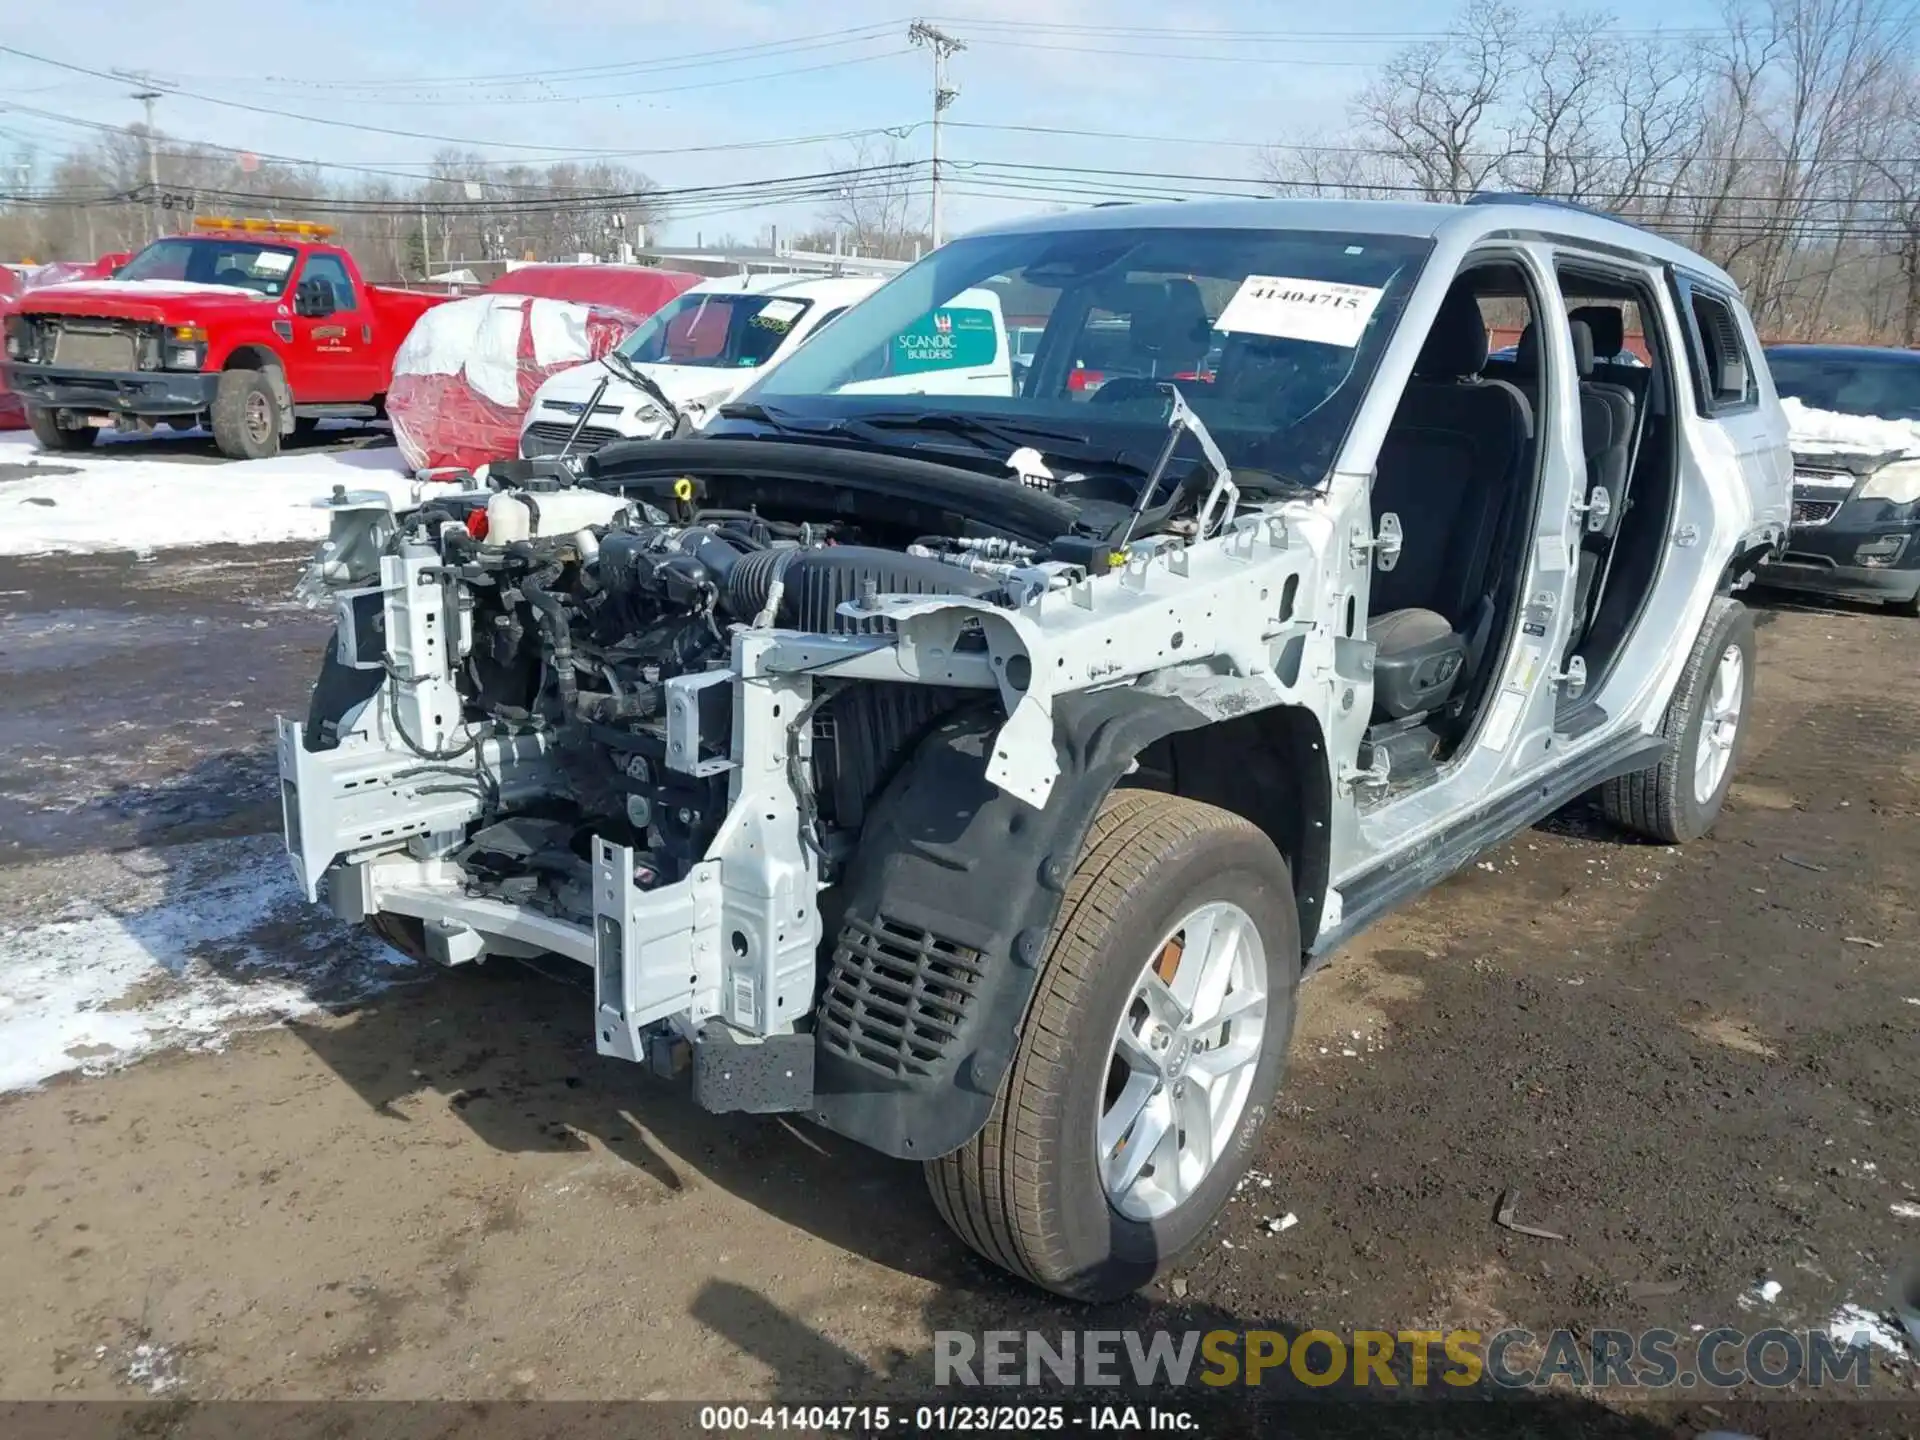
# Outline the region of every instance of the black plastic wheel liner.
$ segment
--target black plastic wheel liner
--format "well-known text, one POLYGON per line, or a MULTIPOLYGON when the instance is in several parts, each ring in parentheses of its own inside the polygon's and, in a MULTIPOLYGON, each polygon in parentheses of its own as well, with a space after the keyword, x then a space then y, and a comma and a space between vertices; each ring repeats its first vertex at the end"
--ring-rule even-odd
POLYGON ((702 503, 727 507, 802 509, 827 517, 866 518, 932 533, 958 533, 957 519, 1040 545, 1072 530, 1080 512, 1076 506, 1018 482, 926 460, 862 450, 840 444, 727 438, 636 441, 610 445, 588 456, 583 468, 584 482, 596 489, 646 489, 669 501, 680 479, 694 476, 705 485, 702 503))
MULTIPOLYGON (((952 716, 929 735, 872 807, 840 894, 845 908, 826 982, 831 993, 837 971, 867 960, 877 937, 903 937, 895 950, 926 972, 910 981, 903 1028, 938 1038, 931 1052, 906 1039, 904 1066, 874 1062, 891 1036, 871 1046, 823 1013, 817 1035, 814 1118, 828 1128, 897 1158, 928 1160, 964 1144, 984 1124, 1014 1051, 1059 907, 1098 808, 1140 749, 1158 738, 1207 723, 1203 714, 1177 701, 1123 689, 1063 696, 1054 703, 1059 774, 1046 806, 1039 811, 1002 791, 985 777, 987 755, 1004 716, 987 706, 952 716)), ((888 978, 879 982, 898 996, 903 989, 888 978)))
POLYGON ((356 669, 341 663, 338 657, 338 634, 328 638, 319 675, 311 692, 307 720, 303 733, 303 747, 310 753, 338 748, 339 728, 347 716, 372 700, 386 674, 382 669, 356 669))

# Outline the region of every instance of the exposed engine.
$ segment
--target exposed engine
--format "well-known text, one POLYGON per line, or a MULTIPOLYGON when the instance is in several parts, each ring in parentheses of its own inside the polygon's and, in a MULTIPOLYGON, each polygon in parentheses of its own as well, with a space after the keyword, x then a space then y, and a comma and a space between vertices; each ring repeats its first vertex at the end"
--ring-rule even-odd
MULTIPOLYGON (((1002 707, 1024 657, 1006 663, 965 601, 1013 610, 1232 521, 1238 492, 1210 437, 1175 395, 1169 438, 1152 473, 1069 474, 1036 486, 956 464, 847 448, 736 439, 664 440, 610 448, 571 468, 544 461, 507 462, 488 477, 491 490, 443 497, 395 515, 382 498, 336 494, 334 528, 301 589, 312 600, 331 597, 340 618, 336 654, 317 687, 301 746, 310 753, 337 748, 376 708, 381 777, 328 779, 326 818, 308 800, 294 819, 315 837, 302 845, 383 853, 400 837, 422 862, 452 861, 467 896, 523 908, 577 926, 606 909, 593 877, 611 847, 629 857, 640 892, 679 885, 731 845, 745 845, 765 894, 797 884, 835 886, 871 809, 914 748, 947 714, 968 706, 1002 707), (787 661, 755 674, 804 673, 790 700, 742 724, 740 706, 771 704, 766 683, 743 689, 742 630, 789 637, 874 635, 872 648, 836 643, 819 663, 787 661), (937 649, 962 663, 940 683, 901 667, 886 606, 916 595, 954 597, 937 649), (756 847, 731 826, 748 771, 761 797, 745 824, 788 810, 798 826, 756 847), (1208 460, 1159 485, 1181 430, 1194 434, 1208 460), (408 786, 405 829, 382 827, 388 804, 364 786, 408 786), (459 830, 430 828, 435 804, 459 830)), ((772 949, 789 942, 764 912, 750 921, 772 949)))
MULTIPOLYGON (((608 520, 555 535, 525 534, 551 523, 575 491, 549 495, 497 494, 484 509, 465 500, 416 512, 410 529, 436 546, 444 562, 437 574, 469 645, 457 677, 468 720, 490 719, 496 731, 550 733, 566 790, 481 827, 455 858, 487 894, 558 914, 591 913, 584 889, 587 836, 598 835, 645 854, 648 884, 677 882, 705 853, 726 811, 733 691, 726 683, 692 689, 701 760, 714 765, 669 765, 668 680, 710 671, 727 673, 731 629, 750 625, 828 634, 874 630, 889 622, 840 614, 842 604, 880 593, 992 596, 1034 553, 1019 542, 928 536, 899 549, 875 545, 854 525, 776 520, 740 510, 693 510, 683 524, 636 500, 608 520)), ((792 778, 809 814, 806 838, 828 879, 858 832, 867 806, 912 742, 948 710, 982 694, 933 686, 865 681, 822 684, 789 733, 812 735, 811 758, 804 764, 795 745, 792 778)), ((458 763, 455 753, 427 752, 429 761, 458 763)), ((985 642, 977 633, 960 638, 960 649, 985 642)), ((618 499, 593 493, 604 510, 618 499)))

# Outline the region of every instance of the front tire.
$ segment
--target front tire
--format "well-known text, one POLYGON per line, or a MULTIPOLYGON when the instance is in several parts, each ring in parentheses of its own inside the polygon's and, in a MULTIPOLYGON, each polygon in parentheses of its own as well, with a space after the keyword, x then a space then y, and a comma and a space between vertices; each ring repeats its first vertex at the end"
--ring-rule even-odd
POLYGON ((1723 596, 1713 601, 1662 724, 1667 746, 1657 766, 1608 781, 1600 790, 1601 807, 1609 821, 1658 843, 1681 843, 1702 837, 1717 820, 1732 782, 1751 709, 1756 647, 1752 615, 1739 601, 1723 596))
POLYGON ((222 454, 232 459, 264 459, 279 453, 281 438, 281 407, 277 390, 269 374, 264 370, 234 369, 220 374, 210 414, 210 427, 217 447, 222 454))
POLYGON ((1086 1301, 1112 1300, 1139 1288, 1206 1230, 1247 1168, 1286 1062, 1301 963, 1298 922, 1287 864, 1262 831, 1226 811, 1156 792, 1121 791, 1105 802, 1070 882, 1015 1055, 985 1127, 964 1147, 925 1166, 936 1207, 959 1236, 992 1263, 1057 1294, 1086 1301))
POLYGON ((27 413, 30 428, 41 450, 53 452, 70 452, 88 449, 94 445, 99 433, 98 428, 90 425, 71 429, 61 427, 57 410, 44 407, 29 407, 27 413))

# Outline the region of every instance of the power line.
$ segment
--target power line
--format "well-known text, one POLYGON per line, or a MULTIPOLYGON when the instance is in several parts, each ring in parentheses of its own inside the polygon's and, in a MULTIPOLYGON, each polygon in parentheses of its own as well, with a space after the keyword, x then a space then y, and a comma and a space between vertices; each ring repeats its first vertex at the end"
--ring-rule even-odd
MULTIPOLYGON (((877 135, 905 139, 928 122, 910 121, 896 125, 712 144, 582 152, 565 152, 503 160, 462 156, 462 166, 520 166, 715 153, 829 143, 877 135)), ((430 167, 437 163, 431 160, 354 163, 330 161, 249 150, 188 137, 161 135, 161 139, 233 156, 251 152, 262 160, 291 165, 418 181, 436 178, 389 167, 399 166, 430 167)), ((127 127, 0 101, 0 114, 10 111, 102 133, 137 137, 139 132, 127 127)), ((190 152, 162 152, 180 160, 200 158, 190 152)))
MULTIPOLYGON (((1247 28, 1227 29, 1187 26, 1145 26, 1098 23, 1054 22, 952 16, 936 18, 942 23, 971 31, 990 30, 1051 35, 1157 40, 1199 39, 1241 43, 1293 43, 1414 44, 1472 37, 1474 32, 1458 28, 1383 31, 1247 28)), ((1728 36, 1742 32, 1730 26, 1628 27, 1602 26, 1598 32, 1607 37, 1692 40, 1728 36)), ((1905 29, 1913 25, 1916 17, 1909 9, 1866 19, 1871 28, 1905 29)), ((1516 33, 1522 36, 1547 32, 1548 26, 1519 27, 1516 33)))
MULTIPOLYGON (((852 189, 862 194, 913 183, 931 162, 914 160, 725 184, 507 200, 451 199, 425 202, 443 217, 468 214, 499 219, 643 205, 677 215, 690 209, 740 208, 832 198, 852 189)), ((1266 190, 1266 182, 1248 177, 1062 166, 1014 162, 969 162, 961 166, 969 193, 1015 199, 1176 201, 1191 198, 1249 198, 1246 189, 1266 190)), ((1780 233, 1803 237, 1872 239, 1907 234, 1905 222, 1880 214, 1847 219, 1813 215, 1781 217, 1741 213, 1741 206, 1778 204, 1778 196, 1713 195, 1671 191, 1656 197, 1666 201, 1728 205, 1731 213, 1670 215, 1662 223, 1671 230, 1714 234, 1780 233)), ((205 199, 270 205, 284 202, 335 215, 411 214, 422 201, 289 196, 202 186, 193 191, 205 199)), ((41 206, 131 203, 144 193, 136 189, 92 195, 44 193, 13 196, 17 202, 41 206)), ((1415 185, 1382 185, 1359 188, 1394 193, 1425 193, 1415 185)), ((1826 207, 1839 202, 1813 196, 1800 204, 1826 207)))
MULTIPOLYGON (((571 79, 604 79, 616 74, 647 73, 758 58, 766 52, 791 53, 842 45, 893 33, 897 22, 885 21, 833 31, 673 56, 572 67, 560 73, 552 69, 453 76, 388 77, 359 80, 309 79, 300 77, 260 76, 261 83, 320 90, 363 90, 379 88, 428 89, 444 86, 496 83, 556 83, 571 79)), ((229 82, 230 76, 188 74, 178 78, 229 82)))
MULTIPOLYGON (((1188 135, 1150 134, 1027 124, 949 121, 944 123, 957 129, 1159 144, 1176 144, 1267 153, 1340 155, 1397 160, 1405 159, 1405 151, 1388 147, 1318 143, 1245 141, 1188 135)), ((1920 157, 1823 157, 1821 164, 1831 166, 1920 166, 1920 157)), ((1787 156, 1707 156, 1715 163, 1737 165, 1790 165, 1807 163, 1787 156)), ((1615 154, 1566 154, 1556 157, 1567 164, 1639 163, 1645 157, 1615 154)), ((1460 153, 1463 160, 1488 161, 1508 158, 1510 152, 1476 151, 1460 153)))
MULTIPOLYGON (((1310 180, 1278 181, 1257 177, 1143 170, 1136 167, 1122 169, 1046 164, 1030 162, 980 161, 955 163, 955 169, 1027 172, 1087 177, 1175 181, 1193 184, 1252 186, 1269 193, 1277 184, 1320 189, 1354 189, 1420 196, 1430 194, 1430 187, 1416 183, 1360 181, 1349 183, 1310 180)), ((1669 190, 1658 192, 1663 199, 1704 203, 1792 204, 1813 206, 1871 205, 1879 202, 1868 196, 1809 196, 1669 190)), ((1545 198, 1580 200, 1590 192, 1541 192, 1545 198)))
POLYGON ((648 89, 607 91, 573 95, 490 96, 472 93, 447 98, 382 98, 376 102, 381 108, 404 106, 408 107, 539 106, 628 100, 718 88, 835 70, 891 58, 909 53, 903 46, 876 53, 757 73, 702 80, 648 89))
MULTIPOLYGON (((523 151, 549 150, 555 147, 515 141, 484 140, 364 124, 332 117, 292 113, 271 107, 206 95, 180 88, 169 88, 166 93, 171 96, 284 119, 394 137, 433 141, 448 144, 523 151)), ((76 73, 120 82, 121 78, 108 72, 40 55, 0 43, 0 52, 76 73)), ((615 153, 603 150, 581 149, 581 156, 615 153)), ((780 77, 770 74, 746 78, 762 80, 780 77)), ((884 55, 867 58, 888 58, 884 55)))
POLYGON ((1378 69, 1376 61, 1326 59, 1294 56, 1211 54, 1197 54, 1163 50, 1151 51, 1077 45, 1041 43, 1034 41, 973 36, 968 43, 1027 51, 1037 51, 1147 59, 1155 61, 1192 61, 1227 64, 1252 64, 1268 67, 1278 67, 1378 69))
MULTIPOLYGON (((761 59, 769 52, 783 56, 853 44, 893 33, 893 21, 880 21, 871 25, 855 25, 848 29, 731 46, 717 50, 696 50, 682 56, 656 56, 650 60, 618 60, 600 65, 568 65, 564 71, 507 71, 490 75, 416 75, 359 81, 313 81, 292 75, 264 75, 258 79, 264 84, 280 84, 303 90, 428 90, 454 84, 562 84, 568 81, 604 81, 618 75, 641 75, 761 59)), ((224 75, 189 75, 183 78, 226 82, 224 75)))
MULTIPOLYGON (((1815 221, 1776 221, 1760 216, 1708 218, 1684 215, 1664 218, 1644 216, 1635 222, 1680 237, 1757 238, 1776 235, 1795 240, 1861 241, 1903 239, 1911 234, 1910 228, 1889 219, 1863 224, 1815 221)), ((972 198, 1004 199, 1029 204, 1046 199, 1089 206, 1117 201, 1159 205, 1214 196, 1125 187, 1099 187, 1069 182, 989 180, 957 182, 950 186, 951 193, 972 198)))
MULTIPOLYGON (((708 201, 716 197, 772 195, 798 189, 830 195, 836 186, 866 186, 910 180, 926 161, 909 160, 762 179, 706 185, 519 199, 384 199, 298 195, 230 189, 218 186, 181 187, 201 199, 301 206, 336 215, 414 214, 424 205, 441 215, 511 215, 636 206, 670 207, 679 202, 708 201)), ((135 202, 144 196, 146 187, 133 187, 91 195, 55 192, 0 194, 0 199, 45 206, 78 206, 135 202)))

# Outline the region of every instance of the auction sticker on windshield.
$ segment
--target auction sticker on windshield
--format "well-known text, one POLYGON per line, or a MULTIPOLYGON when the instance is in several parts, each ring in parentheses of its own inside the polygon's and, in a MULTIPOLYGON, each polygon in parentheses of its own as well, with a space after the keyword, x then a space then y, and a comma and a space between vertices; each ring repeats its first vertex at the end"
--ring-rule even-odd
POLYGON ((1352 348, 1357 345, 1383 293, 1379 288, 1297 278, 1249 275, 1222 311, 1214 327, 1223 332, 1256 334, 1352 348))

